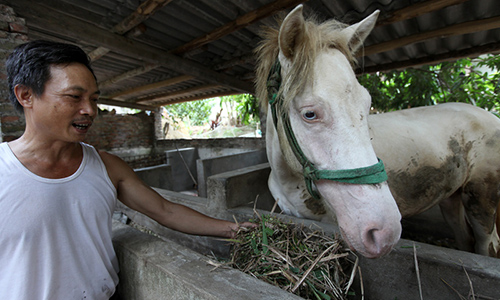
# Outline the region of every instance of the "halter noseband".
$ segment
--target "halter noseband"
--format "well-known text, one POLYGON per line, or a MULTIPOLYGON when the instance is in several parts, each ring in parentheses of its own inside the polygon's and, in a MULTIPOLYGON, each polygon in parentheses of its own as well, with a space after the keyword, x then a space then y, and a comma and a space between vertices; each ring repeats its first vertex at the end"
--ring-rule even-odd
POLYGON ((289 118, 285 112, 281 110, 282 100, 282 96, 278 97, 278 93, 281 83, 281 66, 278 58, 270 71, 267 82, 268 97, 271 108, 274 126, 278 132, 278 111, 281 111, 281 118, 286 136, 293 153, 303 168, 303 174, 308 192, 314 199, 319 200, 320 198, 319 192, 313 188, 313 182, 321 179, 356 184, 376 184, 386 181, 388 177, 382 161, 378 158, 378 163, 367 167, 353 169, 333 170, 318 170, 315 166, 305 155, 300 147, 292 129, 289 118))

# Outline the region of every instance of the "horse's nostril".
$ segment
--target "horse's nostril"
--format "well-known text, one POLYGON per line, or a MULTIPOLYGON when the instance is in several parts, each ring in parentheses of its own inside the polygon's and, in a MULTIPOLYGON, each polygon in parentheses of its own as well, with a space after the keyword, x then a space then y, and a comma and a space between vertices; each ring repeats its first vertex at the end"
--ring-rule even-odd
POLYGON ((366 234, 365 237, 365 244, 367 244, 376 245, 377 243, 378 238, 377 237, 378 234, 377 234, 379 230, 374 228, 375 229, 369 229, 366 234))
POLYGON ((392 248, 393 242, 394 244, 394 239, 384 231, 379 229, 375 227, 376 228, 366 229, 364 236, 363 243, 366 248, 368 252, 370 252, 373 257, 379 257, 384 255, 388 253, 392 248))

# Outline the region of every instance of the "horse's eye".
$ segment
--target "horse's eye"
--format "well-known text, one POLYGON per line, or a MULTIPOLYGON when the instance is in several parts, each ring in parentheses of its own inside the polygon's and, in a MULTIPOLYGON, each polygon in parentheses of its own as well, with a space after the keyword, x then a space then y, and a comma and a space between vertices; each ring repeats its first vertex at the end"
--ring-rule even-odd
POLYGON ((313 111, 308 111, 304 113, 304 118, 307 120, 313 120, 317 118, 315 117, 317 117, 315 112, 313 111))

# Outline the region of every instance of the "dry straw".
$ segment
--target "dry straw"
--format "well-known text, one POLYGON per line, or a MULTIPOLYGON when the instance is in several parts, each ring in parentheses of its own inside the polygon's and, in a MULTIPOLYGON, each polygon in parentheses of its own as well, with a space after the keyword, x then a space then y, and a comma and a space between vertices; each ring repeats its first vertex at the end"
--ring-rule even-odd
POLYGON ((287 222, 273 214, 260 216, 256 211, 255 223, 260 224, 256 228, 239 230, 235 239, 231 240, 232 244, 231 260, 227 264, 266 282, 272 284, 306 299, 346 299, 355 292, 351 291, 351 286, 354 281, 356 271, 360 272, 358 265, 358 258, 344 246, 341 240, 336 237, 326 235, 320 230, 314 230, 298 224, 287 222))

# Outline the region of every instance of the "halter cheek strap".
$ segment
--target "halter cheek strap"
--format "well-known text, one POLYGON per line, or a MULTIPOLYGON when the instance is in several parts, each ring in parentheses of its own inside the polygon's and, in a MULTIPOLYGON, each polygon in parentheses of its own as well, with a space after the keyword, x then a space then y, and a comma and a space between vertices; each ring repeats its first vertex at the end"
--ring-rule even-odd
POLYGON ((313 188, 314 181, 321 180, 330 180, 340 182, 356 184, 378 184, 387 181, 387 175, 383 163, 379 158, 377 163, 371 166, 353 169, 333 170, 318 170, 315 166, 305 155, 299 145, 291 126, 289 117, 285 112, 281 110, 282 98, 277 96, 281 83, 281 66, 278 58, 270 71, 267 82, 268 96, 275 128, 278 129, 278 117, 281 117, 283 128, 289 144, 295 156, 303 168, 303 174, 308 192, 314 199, 319 200, 321 197, 317 189, 313 188), (280 115, 277 114, 280 110, 280 115))

